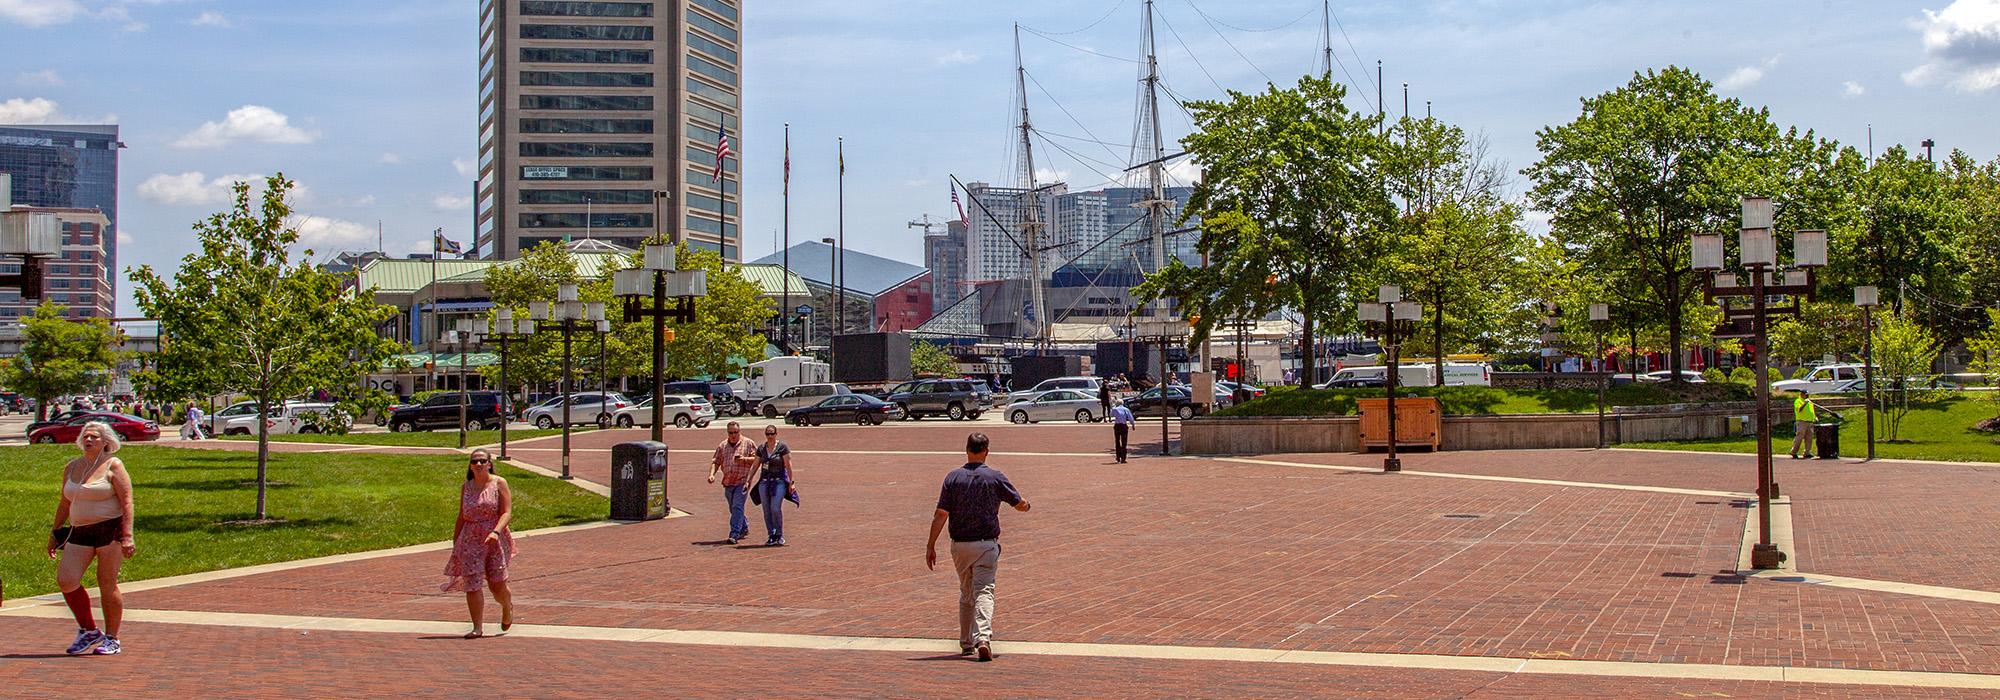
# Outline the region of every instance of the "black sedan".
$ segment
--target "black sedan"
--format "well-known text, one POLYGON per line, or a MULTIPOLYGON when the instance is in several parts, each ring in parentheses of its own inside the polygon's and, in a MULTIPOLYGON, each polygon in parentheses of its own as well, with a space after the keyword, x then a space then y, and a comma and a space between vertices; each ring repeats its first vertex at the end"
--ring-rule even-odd
POLYGON ((786 416, 786 422, 795 425, 819 425, 830 422, 850 422, 859 425, 880 425, 889 420, 902 418, 902 410, 895 405, 869 395, 859 394, 838 394, 827 398, 816 404, 790 410, 786 416))
MULTIPOLYGON (((1162 405, 1160 388, 1156 387, 1146 390, 1138 395, 1124 400, 1124 405, 1136 415, 1174 415, 1184 419, 1192 418, 1204 411, 1203 407, 1190 401, 1190 394, 1187 387, 1177 385, 1168 388, 1166 402, 1162 405)), ((1218 405, 1228 397, 1218 393, 1216 400, 1218 405)))

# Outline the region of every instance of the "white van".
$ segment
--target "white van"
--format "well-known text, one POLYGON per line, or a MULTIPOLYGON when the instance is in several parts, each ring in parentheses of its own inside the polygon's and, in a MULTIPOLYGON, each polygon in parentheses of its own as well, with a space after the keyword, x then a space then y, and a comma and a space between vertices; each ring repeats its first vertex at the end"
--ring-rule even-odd
MULTIPOLYGON (((1386 366, 1374 365, 1345 368, 1339 371, 1327 382, 1314 387, 1323 389, 1331 388, 1378 387, 1386 386, 1386 366)), ((1445 363, 1445 386, 1491 386, 1490 370, 1484 365, 1472 363, 1449 363, 1445 363)), ((1398 365, 1398 385, 1404 387, 1431 386, 1435 384, 1435 365, 1431 363, 1398 365)))

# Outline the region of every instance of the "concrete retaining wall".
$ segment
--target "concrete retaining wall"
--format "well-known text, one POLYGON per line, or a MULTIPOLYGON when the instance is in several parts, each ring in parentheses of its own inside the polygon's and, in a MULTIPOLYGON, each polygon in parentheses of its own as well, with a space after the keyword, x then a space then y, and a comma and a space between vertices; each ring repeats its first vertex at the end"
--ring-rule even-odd
MULTIPOLYGON (((1359 444, 1358 417, 1204 417, 1183 422, 1181 434, 1182 453, 1197 455, 1356 452, 1359 444)), ((1598 425, 1595 413, 1578 414, 1526 414, 1475 416, 1448 416, 1443 419, 1442 450, 1595 448, 1598 425)), ((1754 404, 1720 407, 1608 414, 1605 421, 1606 440, 1611 443, 1704 439, 1730 436, 1731 417, 1746 417, 1754 413, 1754 404)), ((1773 405, 1773 423, 1782 424, 1791 420, 1789 404, 1773 405)))

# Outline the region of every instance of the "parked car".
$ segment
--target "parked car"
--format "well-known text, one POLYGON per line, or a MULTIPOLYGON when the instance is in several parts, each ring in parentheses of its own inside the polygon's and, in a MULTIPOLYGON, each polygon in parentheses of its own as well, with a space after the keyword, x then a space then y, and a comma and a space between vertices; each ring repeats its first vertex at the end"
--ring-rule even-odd
MULTIPOLYGON (((1674 373, 1671 369, 1640 374, 1640 382, 1656 383, 1669 382, 1674 373)), ((1692 370, 1680 370, 1680 377, 1684 383, 1705 383, 1706 380, 1702 377, 1700 372, 1692 370)))
POLYGON ((854 394, 849 387, 842 383, 815 383, 795 386, 785 389, 777 395, 763 401, 759 407, 760 414, 768 419, 789 415, 793 409, 815 405, 830 396, 854 394))
POLYGON ((36 430, 45 427, 62 424, 72 418, 82 415, 86 411, 73 411, 61 408, 51 409, 47 419, 29 422, 23 434, 31 434, 36 430))
POLYGON ((663 384, 663 395, 699 396, 705 398, 717 415, 735 416, 744 414, 747 409, 745 400, 735 394, 730 384, 722 381, 676 381, 663 384))
POLYGON ((1228 393, 1232 398, 1236 398, 1239 390, 1245 393, 1243 400, 1248 400, 1263 397, 1266 393, 1266 388, 1248 384, 1240 384, 1234 381, 1220 380, 1216 382, 1217 388, 1228 393))
MULTIPOLYGON (((706 428, 717 416, 717 411, 707 398, 696 395, 666 395, 661 400, 663 420, 681 428, 691 427, 706 428)), ((614 422, 618 427, 627 428, 638 426, 651 427, 653 420, 653 400, 647 399, 633 406, 621 409, 615 413, 614 422)))
POLYGON ((1017 401, 1009 405, 1006 410, 1008 418, 1013 423, 1022 424, 1047 420, 1073 420, 1079 423, 1089 423, 1101 418, 1101 407, 1096 394, 1074 389, 1059 389, 1049 391, 1024 401, 1017 401))
POLYGON ((894 404, 863 394, 846 393, 829 396, 815 404, 790 410, 786 415, 786 422, 799 426, 811 425, 815 426, 830 422, 848 422, 864 425, 880 425, 886 421, 901 418, 901 410, 894 404))
POLYGON ((104 412, 84 412, 72 414, 62 422, 43 426, 31 432, 28 436, 30 443, 45 444, 74 443, 85 425, 94 422, 108 424, 123 441, 150 441, 159 439, 160 430, 157 423, 139 417, 123 414, 104 412))
POLYGON ((1184 419, 1192 418, 1205 412, 1204 408, 1190 401, 1190 394, 1188 387, 1176 385, 1167 388, 1164 403, 1161 398, 1162 393, 1159 387, 1148 389, 1135 396, 1124 400, 1124 405, 1136 414, 1151 415, 1172 414, 1184 419))
MULTIPOLYGON (((320 428, 305 418, 310 414, 324 413, 335 410, 334 404, 321 402, 284 402, 271 407, 265 419, 268 434, 319 433, 320 428)), ((257 406, 255 402, 242 402, 232 405, 210 419, 209 434, 232 435, 252 435, 257 433, 257 406)))
POLYGON ((251 434, 258 409, 254 401, 244 401, 235 403, 207 416, 207 433, 212 435, 251 434))
MULTIPOLYGON (((635 402, 615 392, 588 392, 569 395, 569 425, 594 424, 600 427, 610 427, 617 411, 633 406, 635 402)), ((561 427, 564 409, 564 396, 558 395, 523 411, 523 419, 542 429, 561 427)))
MULTIPOLYGON (((1906 387, 1911 390, 1957 391, 1964 389, 1963 385, 1934 377, 1918 377, 1899 382, 1883 381, 1877 391, 1892 391, 1906 387)), ((1846 394, 1861 394, 1867 392, 1869 381, 1865 378, 1840 383, 1827 393, 1846 394)))
POLYGON ((498 391, 474 391, 463 394, 455 392, 437 394, 417 405, 400 408, 391 413, 387 422, 392 432, 403 432, 459 427, 461 418, 460 395, 466 396, 468 400, 464 407, 464 430, 497 430, 505 419, 502 413, 503 396, 498 391))
POLYGON ((991 400, 989 392, 984 390, 983 383, 964 379, 932 379, 913 382, 898 387, 898 391, 886 397, 886 401, 897 405, 905 419, 914 420, 926 416, 942 415, 954 420, 975 419, 981 415, 991 400))
POLYGON ((1071 389, 1085 391, 1095 396, 1102 381, 1099 377, 1074 376, 1070 377, 1059 377, 1043 380, 1030 389, 1010 392, 1008 404, 1031 399, 1045 392, 1060 389, 1071 389))
POLYGON ((1805 376, 1797 379, 1789 379, 1772 382, 1770 388, 1775 393, 1804 391, 1815 394, 1829 392, 1841 384, 1863 378, 1863 364, 1829 364, 1812 368, 1805 376))

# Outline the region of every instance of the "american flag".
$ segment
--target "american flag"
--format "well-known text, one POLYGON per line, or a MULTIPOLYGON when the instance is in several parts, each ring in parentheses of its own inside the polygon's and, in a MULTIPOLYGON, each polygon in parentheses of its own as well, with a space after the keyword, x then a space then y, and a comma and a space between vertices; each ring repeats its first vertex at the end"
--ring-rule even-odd
POLYGON ((962 226, 969 229, 969 220, 968 220, 956 187, 956 183, 950 184, 951 201, 957 211, 962 226))
POLYGON ((718 129, 718 139, 715 151, 716 163, 712 176, 717 184, 721 183, 727 158, 733 155, 727 133, 726 126, 718 129))

